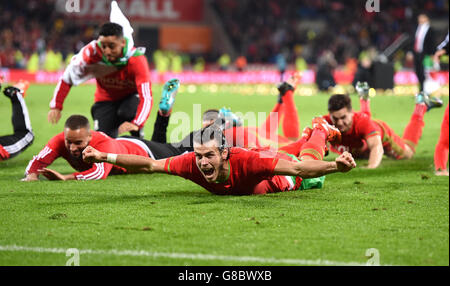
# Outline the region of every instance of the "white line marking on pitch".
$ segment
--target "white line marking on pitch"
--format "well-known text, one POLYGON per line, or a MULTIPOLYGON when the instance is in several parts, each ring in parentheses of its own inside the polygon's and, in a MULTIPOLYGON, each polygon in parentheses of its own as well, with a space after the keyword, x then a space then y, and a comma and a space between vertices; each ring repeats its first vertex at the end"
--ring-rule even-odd
MULTIPOLYGON (((156 258, 186 259, 195 260, 215 260, 224 261, 247 262, 253 262, 265 264, 276 264, 299 265, 310 265, 333 266, 365 266, 365 263, 353 262, 344 262, 316 259, 318 260, 290 259, 285 259, 269 258, 245 256, 227 256, 223 255, 201 254, 176 253, 153 252, 142 250, 103 250, 82 249, 78 250, 80 254, 94 254, 120 256, 140 256, 156 258)), ((65 255, 67 249, 59 248, 51 248, 33 247, 12 245, 0 246, 0 251, 9 251, 45 253, 64 253, 65 255)))

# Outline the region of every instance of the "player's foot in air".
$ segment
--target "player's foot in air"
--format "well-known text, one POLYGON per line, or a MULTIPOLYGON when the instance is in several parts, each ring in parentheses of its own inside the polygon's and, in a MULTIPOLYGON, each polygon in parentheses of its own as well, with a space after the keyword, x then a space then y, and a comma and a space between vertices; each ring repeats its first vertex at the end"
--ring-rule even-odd
POLYGON ((180 84, 178 79, 172 79, 168 81, 167 81, 163 87, 163 91, 161 100, 159 104, 159 108, 160 112, 163 116, 167 116, 171 113, 175 99, 177 93, 179 88, 180 84))
POLYGON ((6 87, 3 91, 4 95, 9 98, 11 99, 15 97, 16 97, 17 93, 20 93, 20 90, 18 88, 11 86, 6 87))
POLYGON ((369 98, 369 92, 370 88, 367 82, 362 82, 358 81, 355 86, 355 90, 357 91, 359 97, 364 100, 368 100, 369 98))
POLYGON ((341 140, 341 134, 339 130, 335 126, 331 125, 322 117, 317 117, 313 118, 312 123, 313 129, 318 129, 324 131, 327 135, 327 142, 333 143, 334 142, 340 142, 341 140))
POLYGON ((279 90, 278 101, 281 104, 283 101, 283 96, 290 90, 294 91, 299 83, 300 83, 301 78, 301 74, 300 72, 296 72, 286 81, 281 83, 277 88, 279 90))
MULTIPOLYGON (((26 96, 26 92, 29 86, 29 82, 25 80, 18 80, 20 81, 13 86, 10 86, 6 87, 3 91, 4 95, 11 99, 16 96, 17 96, 17 93, 22 94, 20 95, 24 98, 26 96)), ((0 81, 0 85, 1 87, 1 83, 0 81)))
POLYGON ((26 97, 26 93, 29 87, 29 82, 21 79, 13 86, 21 91, 20 92, 24 98, 26 97))
POLYGON ((223 119, 222 120, 224 124, 224 129, 227 129, 233 127, 237 127, 242 125, 242 120, 235 114, 229 109, 222 107, 219 111, 219 119, 223 119))
POLYGON ((286 82, 292 86, 293 86, 295 90, 300 83, 302 74, 300 73, 302 72, 296 71, 298 72, 294 72, 291 76, 286 82))
POLYGON ((427 107, 427 111, 428 111, 434 108, 439 108, 443 106, 443 101, 440 99, 436 97, 431 97, 427 94, 425 92, 421 92, 417 94, 416 94, 415 98, 416 104, 425 104, 427 107))

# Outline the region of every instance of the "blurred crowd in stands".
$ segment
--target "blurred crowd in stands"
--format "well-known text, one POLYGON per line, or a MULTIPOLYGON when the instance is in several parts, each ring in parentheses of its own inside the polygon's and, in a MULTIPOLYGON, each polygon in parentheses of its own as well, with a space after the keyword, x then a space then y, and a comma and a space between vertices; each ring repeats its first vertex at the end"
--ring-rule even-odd
MULTIPOLYGON (((356 70, 357 64, 367 58, 371 58, 391 44, 400 34, 413 31, 416 24, 416 15, 418 10, 427 12, 431 19, 448 19, 448 0, 399 0, 381 1, 381 13, 370 13, 365 10, 365 0, 305 0, 301 1, 285 0, 210 0, 232 42, 239 55, 233 59, 217 50, 207 55, 186 55, 163 51, 152 51, 150 62, 155 69, 163 72, 167 70, 180 71, 187 66, 196 71, 203 71, 211 60, 219 68, 226 71, 231 65, 238 70, 243 70, 250 63, 270 63, 276 65, 280 71, 285 70, 288 64, 294 65, 298 71, 325 61, 329 64, 345 66, 351 70, 356 70)), ((15 0, 0 2, 0 67, 27 69, 31 71, 41 70, 56 71, 63 69, 72 56, 84 45, 96 37, 96 31, 101 23, 88 23, 72 21, 65 21, 64 16, 56 11, 53 0, 15 0)), ((396 69, 402 69, 404 55, 399 53, 396 57, 396 69)))
POLYGON ((280 0, 214 0, 215 6, 234 44, 242 54, 245 54, 249 62, 276 62, 277 55, 284 54, 288 61, 293 61, 296 55, 301 54, 308 63, 315 63, 323 52, 331 51, 339 64, 344 64, 346 59, 358 57, 360 51, 367 50, 373 47, 379 50, 385 50, 400 34, 413 32, 416 23, 417 12, 426 12, 432 20, 438 18, 448 19, 448 1, 442 0, 400 0, 380 1, 380 13, 368 13, 365 8, 365 1, 357 0, 306 0, 302 1, 280 0))

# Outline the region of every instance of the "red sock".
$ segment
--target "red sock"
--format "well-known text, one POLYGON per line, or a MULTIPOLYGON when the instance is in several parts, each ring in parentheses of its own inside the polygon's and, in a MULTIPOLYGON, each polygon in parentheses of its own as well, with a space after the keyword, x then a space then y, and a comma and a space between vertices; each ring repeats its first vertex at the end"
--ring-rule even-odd
POLYGON ((326 143, 326 139, 327 135, 326 132, 321 130, 315 129, 312 134, 310 138, 307 142, 302 145, 300 153, 300 157, 302 158, 306 156, 313 158, 315 160, 322 160, 324 155, 326 143))
POLYGON ((289 154, 296 155, 294 156, 298 157, 300 156, 300 152, 302 148, 302 146, 308 141, 304 138, 302 138, 297 141, 288 145, 279 148, 280 151, 283 151, 289 154))
POLYGON ((423 118, 427 110, 427 106, 424 104, 416 104, 415 109, 409 123, 406 127, 404 132, 403 139, 404 139, 406 144, 412 148, 414 151, 422 134, 424 123, 423 118))
POLYGON ((283 97, 283 107, 284 111, 283 126, 283 130, 284 136, 294 141, 298 139, 300 131, 300 125, 297 108, 296 108, 294 100, 294 94, 292 90, 288 90, 283 97))
MULTIPOLYGON (((265 136, 263 137, 270 138, 274 138, 278 135, 276 135, 278 132, 278 127, 282 117, 284 109, 282 104, 278 103, 277 103, 269 115, 264 123, 260 128, 259 134, 260 133, 265 132, 265 136), (276 128, 271 128, 271 121, 272 122, 273 122, 276 121, 276 128)), ((273 123, 272 123, 273 126, 275 124, 273 123)))
POLYGON ((369 100, 360 99, 360 111, 366 114, 370 117, 371 117, 370 103, 369 100))
POLYGON ((435 170, 446 170, 447 166, 449 151, 449 105, 447 105, 443 121, 442 122, 441 128, 440 137, 435 149, 434 158, 435 170))
POLYGON ((0 145, 0 161, 9 159, 10 155, 9 152, 4 149, 2 145, 0 145))

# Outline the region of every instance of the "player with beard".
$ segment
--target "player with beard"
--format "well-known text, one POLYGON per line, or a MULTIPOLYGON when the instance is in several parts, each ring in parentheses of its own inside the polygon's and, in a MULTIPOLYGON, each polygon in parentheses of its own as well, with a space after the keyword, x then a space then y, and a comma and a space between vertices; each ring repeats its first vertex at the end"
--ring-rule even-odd
POLYGON ((88 146, 83 152, 83 157, 86 162, 93 163, 103 163, 108 162, 134 172, 151 173, 166 173, 179 176, 192 181, 214 194, 221 195, 247 195, 289 191, 321 187, 324 180, 308 181, 309 178, 317 178, 334 172, 347 172, 357 166, 349 153, 342 154, 333 162, 321 161, 324 153, 326 141, 335 140, 340 134, 338 130, 328 124, 321 118, 314 118, 313 123, 313 131, 309 139, 301 145, 297 145, 299 157, 282 151, 272 152, 268 149, 247 149, 235 147, 228 147, 222 130, 214 125, 208 126, 195 133, 194 138, 194 152, 161 160, 154 160, 147 157, 141 156, 102 152, 88 146))

